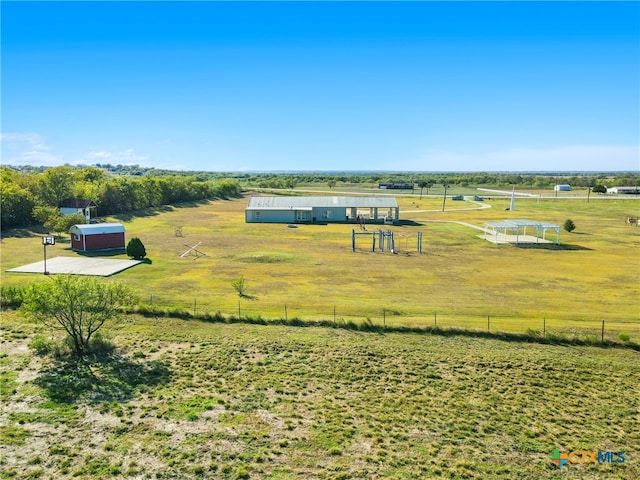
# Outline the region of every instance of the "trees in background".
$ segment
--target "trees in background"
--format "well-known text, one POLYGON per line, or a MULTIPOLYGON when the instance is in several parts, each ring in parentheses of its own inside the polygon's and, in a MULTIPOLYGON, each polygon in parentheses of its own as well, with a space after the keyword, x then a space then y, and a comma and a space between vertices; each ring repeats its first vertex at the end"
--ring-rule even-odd
POLYGON ((375 188, 379 182, 413 182, 419 184, 421 197, 425 188, 428 196, 431 186, 446 183, 448 187, 459 186, 486 186, 496 188, 509 188, 515 183, 520 188, 551 189, 559 181, 580 187, 594 186, 592 192, 606 192, 605 186, 640 185, 640 175, 633 173, 583 175, 540 173, 524 174, 475 172, 439 174, 430 172, 428 177, 417 172, 359 172, 351 173, 341 172, 256 173, 188 172, 162 170, 137 166, 99 165, 74 167, 68 165, 50 168, 40 167, 0 167, 0 207, 2 211, 0 227, 4 229, 26 225, 43 217, 34 207, 58 207, 62 199, 69 198, 81 198, 93 200, 97 204, 99 217, 172 204, 218 198, 228 198, 240 195, 243 185, 247 187, 290 189, 305 183, 324 183, 332 190, 338 182, 363 185, 375 188))
MULTIPOLYGON (((0 227, 4 229, 28 225, 35 221, 41 223, 50 231, 65 231, 69 228, 56 228, 61 218, 58 211, 61 201, 66 198, 81 198, 93 200, 98 206, 98 214, 102 216, 116 214, 164 205, 216 198, 227 198, 239 195, 242 190, 238 182, 230 179, 210 178, 177 175, 153 176, 115 176, 102 169, 95 167, 86 167, 76 168, 67 166, 49 168, 43 171, 39 169, 20 171, 7 167, 0 167, 0 206, 2 210, 0 227)), ((84 219, 74 219, 73 223, 85 223, 84 219)))

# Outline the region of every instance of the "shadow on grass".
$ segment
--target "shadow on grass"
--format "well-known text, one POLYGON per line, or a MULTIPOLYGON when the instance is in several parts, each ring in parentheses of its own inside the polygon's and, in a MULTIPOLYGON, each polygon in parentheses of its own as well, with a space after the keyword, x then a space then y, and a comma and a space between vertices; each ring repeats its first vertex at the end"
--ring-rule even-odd
POLYGON ((399 225, 402 226, 420 226, 424 225, 424 223, 413 221, 415 220, 406 220, 402 219, 404 220, 399 220, 399 225))
POLYGON ((73 360, 54 360, 53 364, 41 371, 34 383, 43 389, 46 395, 55 402, 68 404, 84 401, 91 403, 95 403, 130 400, 137 393, 147 388, 167 383, 171 377, 171 371, 160 361, 150 361, 146 363, 136 362, 114 353, 110 355, 83 361, 73 360))
POLYGON ((136 218, 140 218, 156 216, 162 213, 170 212, 174 210, 174 207, 170 205, 166 205, 164 206, 152 207, 139 210, 132 211, 115 214, 114 213, 113 217, 121 221, 127 222, 132 220, 136 218))
MULTIPOLYGON (((91 258, 96 257, 110 257, 115 256, 122 255, 126 253, 126 248, 114 248, 112 249, 101 250, 87 251, 72 251, 76 254, 82 256, 91 258)), ((67 250, 71 250, 70 246, 67 250)))
POLYGON ((541 244, 511 244, 519 248, 523 249, 540 250, 567 251, 589 251, 593 249, 585 247, 579 245, 571 244, 539 243, 541 244))
POLYGON ((6 229, 2 230, 1 233, 2 238, 27 238, 38 237, 46 234, 50 232, 40 225, 33 225, 27 227, 6 229))

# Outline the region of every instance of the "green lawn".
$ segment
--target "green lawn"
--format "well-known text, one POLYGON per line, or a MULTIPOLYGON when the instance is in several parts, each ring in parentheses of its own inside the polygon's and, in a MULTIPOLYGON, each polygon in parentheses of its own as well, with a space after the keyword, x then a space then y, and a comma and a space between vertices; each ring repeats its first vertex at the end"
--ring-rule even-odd
MULTIPOLYGON (((447 199, 447 211, 441 212, 441 197, 398 196, 402 218, 414 222, 393 228, 399 254, 371 252, 371 237, 358 236, 356 253, 351 251, 351 225, 343 224, 285 226, 277 224, 245 224, 244 217, 245 199, 213 201, 199 205, 185 205, 115 218, 126 224, 128 238, 141 237, 152 263, 135 267, 109 279, 130 284, 138 291, 141 301, 162 307, 178 307, 201 313, 238 314, 271 318, 334 319, 359 322, 369 319, 375 324, 432 325, 486 328, 488 315, 492 329, 520 332, 546 327, 562 333, 574 334, 576 325, 585 329, 585 335, 599 335, 602 320, 606 320, 606 335, 614 340, 620 332, 639 340, 640 298, 640 228, 625 225, 625 217, 640 214, 640 201, 593 198, 588 204, 585 199, 518 199, 516 212, 506 212, 510 200, 503 198, 486 201, 493 208, 468 210, 476 205, 447 199), (507 218, 528 218, 561 224, 570 217, 578 227, 574 233, 561 232, 561 247, 531 248, 492 244, 477 237, 483 232, 452 222, 461 221, 482 227, 485 222, 507 218), (249 298, 239 299, 231 285, 240 275, 245 278, 249 298), (180 254, 197 242, 206 256, 180 258, 180 254), (416 253, 417 233, 423 231, 423 254, 416 253), (176 226, 182 226, 183 237, 174 236, 176 226)), ((5 269, 42 259, 42 247, 37 237, 6 237, 2 241, 2 264, 5 269)), ((37 275, 3 273, 2 284, 18 284, 42 279, 37 275)), ((48 249, 48 256, 73 255, 66 240, 48 249)))
POLYGON ((0 416, 1 478, 143 478, 380 479, 384 478, 569 479, 634 479, 640 476, 640 430, 638 426, 640 402, 640 365, 638 353, 629 349, 555 346, 451 336, 361 333, 338 329, 216 324, 171 319, 151 320, 133 316, 112 334, 121 355, 108 362, 77 370, 36 357, 26 347, 36 327, 10 312, 3 317, 2 391, 0 416), (555 448, 566 453, 576 450, 626 452, 623 464, 571 464, 559 470, 549 460, 555 448))

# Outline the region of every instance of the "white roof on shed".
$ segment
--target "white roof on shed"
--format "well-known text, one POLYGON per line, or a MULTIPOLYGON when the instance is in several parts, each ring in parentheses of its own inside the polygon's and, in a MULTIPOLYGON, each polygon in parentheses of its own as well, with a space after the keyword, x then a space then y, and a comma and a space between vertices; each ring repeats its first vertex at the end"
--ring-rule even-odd
POLYGON ((397 208, 398 205, 395 197, 383 196, 251 196, 248 203, 247 209, 274 210, 296 209, 299 210, 310 210, 315 207, 320 208, 340 207, 345 208, 397 208))
POLYGON ((77 224, 71 227, 69 231, 70 234, 95 235, 99 234, 122 233, 126 232, 124 226, 120 223, 98 223, 96 224, 77 224))

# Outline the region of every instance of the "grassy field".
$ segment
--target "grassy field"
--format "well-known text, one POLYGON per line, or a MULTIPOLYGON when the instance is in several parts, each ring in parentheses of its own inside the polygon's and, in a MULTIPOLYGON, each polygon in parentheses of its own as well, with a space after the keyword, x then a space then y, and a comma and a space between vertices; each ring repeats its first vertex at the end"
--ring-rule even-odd
MULTIPOLYGON (((447 200, 446 211, 441 213, 442 198, 415 196, 397 196, 406 225, 392 227, 400 254, 372 253, 370 237, 357 237, 357 252, 351 252, 351 225, 343 224, 285 226, 277 224, 244 224, 245 199, 223 200, 197 205, 185 205, 115 218, 126 224, 128 238, 141 237, 152 263, 136 267, 109 279, 130 284, 138 291, 141 301, 162 307, 177 307, 194 312, 216 312, 276 318, 329 319, 360 322, 369 319, 375 324, 433 325, 487 329, 487 315, 491 329, 520 332, 545 328, 570 335, 581 329, 583 335, 600 335, 602 319, 606 321, 606 336, 616 339, 620 332, 637 340, 640 336, 640 229, 624 225, 628 215, 640 216, 640 200, 570 199, 518 199, 516 212, 506 212, 510 199, 498 198, 483 203, 493 208, 478 209, 478 204, 447 200), (485 222, 508 218, 529 218, 562 224, 570 217, 578 227, 574 233, 561 232, 561 246, 539 247, 496 246, 477 237, 483 232, 455 222, 462 222, 482 227, 485 222), (241 275, 245 278, 248 297, 240 299, 230 284, 241 275), (180 254, 197 242, 206 256, 181 258, 180 254), (417 232, 423 232, 423 254, 417 254, 417 232), (184 236, 177 237, 173 230, 180 225, 184 236)), ((4 269, 43 259, 39 237, 8 236, 2 240, 2 265, 4 269)), ((41 279, 36 275, 3 273, 3 284, 18 284, 41 279)), ((49 255, 77 255, 69 250, 68 238, 47 250, 49 255)))
MULTIPOLYGON (((624 225, 626 216, 640 216, 639 200, 518 199, 516 212, 507 212, 508 198, 487 200, 492 209, 448 199, 445 213, 440 197, 398 196, 405 225, 393 227, 399 254, 372 253, 364 240, 351 252, 351 225, 272 225, 243 223, 246 198, 172 207, 117 217, 126 225, 128 238, 141 237, 151 261, 105 280, 132 285, 143 302, 161 307, 256 317, 334 320, 393 325, 432 325, 487 330, 523 333, 529 329, 554 333, 599 341, 602 320, 606 321, 606 338, 620 344, 616 347, 549 345, 511 337, 479 338, 469 334, 376 333, 330 328, 214 323, 132 315, 109 333, 118 348, 111 357, 77 366, 33 354, 34 335, 48 333, 14 312, 3 312, 0 349, 0 479, 104 478, 339 479, 475 478, 480 479, 640 479, 640 358, 636 349, 624 348, 618 334, 628 334, 636 344, 640 338, 640 228, 624 225), (561 246, 537 247, 496 246, 477 237, 481 232, 469 226, 507 218, 529 218, 562 224, 569 217, 578 225, 574 233, 561 232, 561 246), (549 460, 554 451, 624 451, 625 463, 569 464, 559 470, 549 460), (240 299, 230 284, 241 275, 247 280, 247 297, 240 299), (206 256, 180 258, 180 254, 199 241, 206 256), (416 232, 424 232, 423 255, 415 251, 416 232), (180 225, 184 236, 174 235, 180 225)), ((1 240, 2 285, 18 285, 47 280, 40 275, 4 273, 6 269, 43 259, 39 236, 29 231, 13 231, 1 240)), ((48 256, 73 256, 66 239, 48 250, 48 256)))
POLYGON ((36 356, 27 346, 39 328, 10 312, 3 314, 0 405, 0 478, 31 479, 39 478, 292 479, 415 479, 419 478, 500 479, 635 479, 640 477, 640 366, 638 353, 630 349, 539 345, 455 336, 362 333, 338 329, 225 324, 133 317, 112 333, 119 352, 108 361, 91 363, 79 369, 36 356), (559 470, 549 460, 554 451, 624 451, 625 463, 569 464, 559 470))

